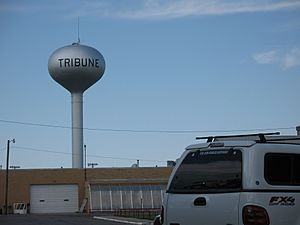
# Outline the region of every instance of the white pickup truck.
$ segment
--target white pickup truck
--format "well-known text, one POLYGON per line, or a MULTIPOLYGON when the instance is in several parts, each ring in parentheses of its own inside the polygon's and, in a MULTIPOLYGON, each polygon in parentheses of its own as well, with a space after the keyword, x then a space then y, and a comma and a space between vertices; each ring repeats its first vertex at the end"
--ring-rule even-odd
POLYGON ((283 136, 275 133, 260 134, 206 137, 197 139, 207 139, 207 143, 201 143, 188 146, 179 160, 170 177, 163 203, 161 216, 156 218, 154 224, 173 225, 300 225, 300 136, 283 136))

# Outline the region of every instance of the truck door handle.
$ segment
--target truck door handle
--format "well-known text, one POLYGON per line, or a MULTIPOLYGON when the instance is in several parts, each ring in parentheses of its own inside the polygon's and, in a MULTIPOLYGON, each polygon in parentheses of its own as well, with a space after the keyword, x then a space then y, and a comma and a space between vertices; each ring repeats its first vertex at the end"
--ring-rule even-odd
POLYGON ((206 204, 206 198, 204 197, 199 197, 194 200, 194 205, 197 206, 205 206, 206 204))

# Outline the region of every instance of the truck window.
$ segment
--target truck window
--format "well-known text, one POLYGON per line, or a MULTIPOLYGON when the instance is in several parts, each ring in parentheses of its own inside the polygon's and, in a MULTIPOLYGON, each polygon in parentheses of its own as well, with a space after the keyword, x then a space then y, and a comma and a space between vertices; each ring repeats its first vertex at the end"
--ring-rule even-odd
POLYGON ((299 186, 300 184, 300 154, 292 154, 272 153, 267 153, 264 160, 265 162, 264 174, 266 182, 272 185, 292 185, 299 186))
POLYGON ((211 150, 205 151, 201 150, 190 152, 185 158, 175 174, 167 192, 172 193, 209 193, 232 192, 241 190, 242 186, 242 154, 240 150, 226 149, 220 150, 211 150))

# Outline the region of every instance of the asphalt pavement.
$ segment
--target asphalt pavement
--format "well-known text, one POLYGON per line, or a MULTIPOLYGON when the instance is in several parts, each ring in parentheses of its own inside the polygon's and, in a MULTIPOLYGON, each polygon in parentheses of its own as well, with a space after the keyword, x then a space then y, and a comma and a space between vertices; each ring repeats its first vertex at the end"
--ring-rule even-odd
POLYGON ((32 214, 27 214, 25 215, 0 215, 0 225, 81 225, 85 224, 92 225, 120 225, 124 224, 143 225, 150 225, 152 221, 142 220, 131 218, 116 217, 108 216, 98 216, 91 214, 32 214))

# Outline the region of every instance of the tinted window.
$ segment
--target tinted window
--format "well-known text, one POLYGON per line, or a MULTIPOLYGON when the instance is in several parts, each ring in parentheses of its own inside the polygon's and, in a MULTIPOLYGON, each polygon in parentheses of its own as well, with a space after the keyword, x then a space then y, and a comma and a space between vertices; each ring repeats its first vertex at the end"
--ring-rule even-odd
POLYGON ((265 155, 265 179, 269 184, 274 185, 300 185, 300 154, 287 154, 273 153, 269 153, 265 155))
POLYGON ((231 150, 227 149, 227 150, 194 151, 189 153, 182 162, 175 174, 168 191, 174 193, 202 193, 221 192, 236 191, 241 189, 242 185, 241 177, 242 165, 242 153, 238 150, 231 150))

